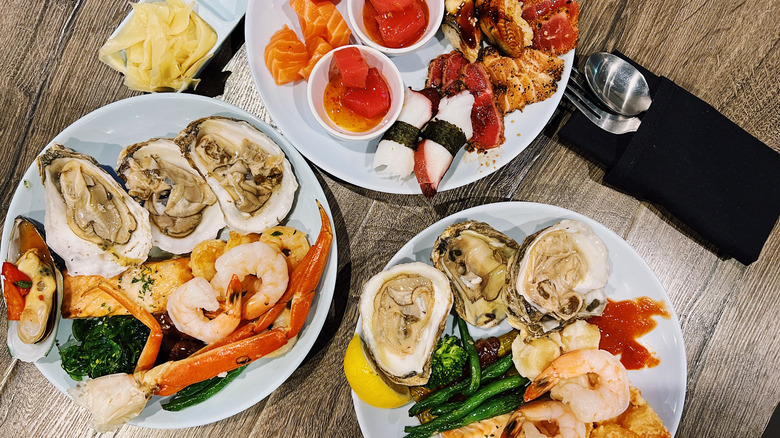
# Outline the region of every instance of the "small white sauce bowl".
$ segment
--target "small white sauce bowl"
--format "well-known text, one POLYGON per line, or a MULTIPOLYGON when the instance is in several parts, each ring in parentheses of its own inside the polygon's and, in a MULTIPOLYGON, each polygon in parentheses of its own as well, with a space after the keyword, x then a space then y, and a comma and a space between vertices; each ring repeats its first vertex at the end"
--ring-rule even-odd
POLYGON ((337 48, 329 52, 318 61, 312 71, 307 86, 307 95, 309 107, 318 122, 329 134, 338 139, 357 141, 363 141, 375 138, 382 134, 395 122, 399 115, 403 104, 405 88, 400 72, 393 62, 385 55, 377 50, 366 46, 349 45, 337 48), (373 67, 377 69, 384 79, 388 87, 390 95, 390 108, 380 123, 369 131, 353 132, 340 127, 332 121, 325 110, 324 101, 324 93, 330 79, 331 64, 333 63, 333 53, 349 47, 355 47, 359 49, 369 68, 373 67))
POLYGON ((363 12, 364 4, 369 0, 347 0, 348 23, 351 30, 361 43, 374 48, 390 56, 394 56, 406 54, 414 51, 421 47, 431 40, 438 31, 441 25, 443 19, 445 7, 444 0, 424 0, 428 7, 429 15, 427 26, 423 36, 415 43, 407 47, 399 48, 391 48, 383 46, 372 39, 368 35, 363 20, 363 12))

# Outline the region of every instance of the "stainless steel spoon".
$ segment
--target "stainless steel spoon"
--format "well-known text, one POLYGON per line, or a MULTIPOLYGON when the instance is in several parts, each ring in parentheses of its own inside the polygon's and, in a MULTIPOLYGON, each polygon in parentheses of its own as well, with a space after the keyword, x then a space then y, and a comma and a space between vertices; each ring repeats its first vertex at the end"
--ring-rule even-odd
POLYGON ((606 106, 619 114, 630 116, 636 115, 647 110, 652 102, 648 85, 644 77, 635 67, 615 55, 604 52, 598 52, 590 55, 586 61, 584 71, 587 82, 593 92, 606 106))

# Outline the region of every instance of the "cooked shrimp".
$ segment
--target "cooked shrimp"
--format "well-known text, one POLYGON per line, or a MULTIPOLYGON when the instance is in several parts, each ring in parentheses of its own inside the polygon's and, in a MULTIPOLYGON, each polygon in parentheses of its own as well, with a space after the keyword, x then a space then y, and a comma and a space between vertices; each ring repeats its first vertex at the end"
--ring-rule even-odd
POLYGON ((600 421, 615 417, 625 411, 628 406, 630 398, 629 381, 626 369, 615 356, 603 350, 593 349, 584 349, 567 353, 557 358, 529 385, 524 397, 526 401, 532 400, 551 389, 551 398, 560 400, 569 405, 578 418, 586 422, 600 421))
POLYGON ((232 276, 236 275, 248 289, 247 297, 244 301, 242 309, 242 317, 247 320, 256 318, 272 307, 280 298, 287 288, 289 278, 287 266, 284 256, 262 242, 254 242, 237 246, 228 250, 215 261, 216 274, 211 282, 215 289, 224 291, 232 276), (244 281, 246 277, 251 275, 253 281, 244 281))
POLYGON ((212 320, 203 315, 203 310, 214 311, 219 310, 219 303, 216 297, 216 292, 210 283, 202 277, 194 277, 174 291, 168 299, 167 310, 170 318, 178 330, 203 341, 209 344, 217 341, 225 337, 236 329, 241 319, 241 291, 230 288, 227 295, 225 311, 212 320))
POLYGON ((287 261, 289 271, 292 271, 301 261, 308 251, 310 245, 304 233, 292 227, 286 226, 275 226, 264 231, 260 237, 260 241, 267 244, 284 255, 287 261))
POLYGON ((522 406, 512 414, 502 433, 501 438, 541 438, 545 437, 576 438, 585 438, 587 434, 586 424, 575 416, 569 406, 559 401, 548 400, 529 403, 522 406))

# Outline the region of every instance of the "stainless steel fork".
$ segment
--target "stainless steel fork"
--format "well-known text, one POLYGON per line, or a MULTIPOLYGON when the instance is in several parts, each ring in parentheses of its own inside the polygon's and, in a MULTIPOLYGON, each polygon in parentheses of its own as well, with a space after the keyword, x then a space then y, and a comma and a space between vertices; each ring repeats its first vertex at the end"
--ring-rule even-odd
POLYGON ((614 114, 602 109, 589 98, 585 79, 581 73, 573 67, 571 75, 564 94, 572 103, 578 109, 596 125, 609 132, 616 134, 622 134, 636 131, 640 125, 641 121, 638 117, 627 117, 614 114))

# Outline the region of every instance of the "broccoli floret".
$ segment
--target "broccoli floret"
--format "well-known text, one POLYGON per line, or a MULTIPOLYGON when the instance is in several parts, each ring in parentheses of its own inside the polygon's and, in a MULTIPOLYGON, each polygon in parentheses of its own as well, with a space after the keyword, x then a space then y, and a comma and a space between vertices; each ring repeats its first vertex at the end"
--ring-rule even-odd
POLYGON ((455 336, 445 335, 438 342, 432 356, 431 363, 432 370, 430 378, 428 382, 425 386, 430 389, 445 385, 461 377, 464 370, 464 366, 468 360, 468 354, 461 344, 460 339, 455 336))

